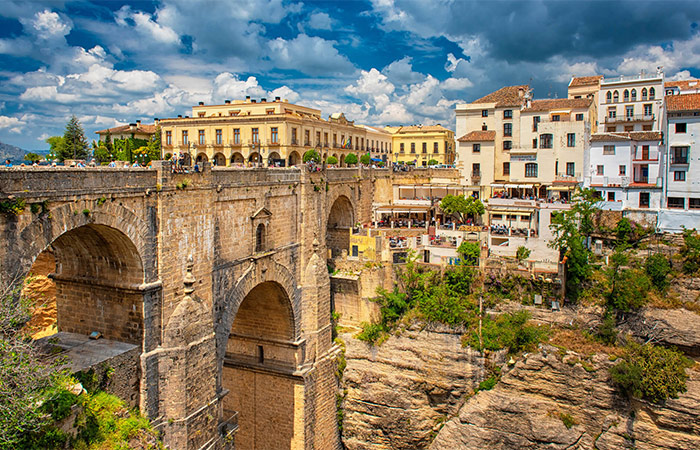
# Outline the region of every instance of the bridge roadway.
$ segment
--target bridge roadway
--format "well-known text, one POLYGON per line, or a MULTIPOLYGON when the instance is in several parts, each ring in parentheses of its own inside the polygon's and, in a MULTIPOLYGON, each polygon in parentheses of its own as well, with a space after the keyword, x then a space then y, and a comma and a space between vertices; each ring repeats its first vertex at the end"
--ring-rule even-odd
POLYGON ((0 247, 0 282, 13 285, 27 275, 41 252, 52 252, 57 267, 51 276, 56 284, 58 331, 85 335, 98 330, 105 338, 139 346, 137 406, 153 420, 170 449, 233 448, 226 430, 237 430, 233 439, 238 449, 340 449, 336 420, 336 360, 339 350, 331 339, 330 292, 326 258, 347 247, 349 227, 371 219, 372 202, 392 199, 392 184, 427 182, 433 177, 456 177, 456 170, 428 170, 395 174, 387 170, 353 168, 331 169, 316 173, 290 168, 261 169, 212 168, 206 163, 202 173, 172 174, 168 162, 156 162, 153 169, 79 168, 26 168, 0 169, 0 200, 5 206, 26 205, 20 213, 0 212, 0 229, 4 245, 0 247), (226 421, 236 411, 238 427, 226 421))

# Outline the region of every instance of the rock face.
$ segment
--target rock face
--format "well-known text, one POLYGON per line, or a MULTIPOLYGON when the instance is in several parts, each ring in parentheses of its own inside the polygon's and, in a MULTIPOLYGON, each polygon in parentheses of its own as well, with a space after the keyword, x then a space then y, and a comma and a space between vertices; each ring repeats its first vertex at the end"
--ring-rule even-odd
POLYGON ((582 365, 579 355, 568 353, 563 357, 555 347, 544 346, 541 352, 527 355, 505 374, 493 390, 480 392, 466 402, 457 416, 446 423, 430 446, 430 450, 533 449, 590 449, 607 450, 618 449, 659 450, 663 449, 688 450, 700 448, 700 373, 697 369, 689 370, 688 391, 676 399, 669 399, 663 407, 640 401, 631 402, 611 385, 607 369, 613 364, 605 354, 596 355, 582 365))
POLYGON ((371 347, 347 334, 342 336, 346 343, 347 366, 342 380, 347 393, 344 404, 343 442, 348 450, 373 449, 427 449, 440 426, 448 417, 455 415, 464 401, 465 394, 472 390, 484 377, 484 358, 477 352, 461 346, 460 332, 448 329, 428 331, 413 326, 398 337, 394 335, 378 347, 371 347))
POLYGON ((668 346, 674 346, 692 356, 700 356, 700 315, 684 309, 668 309, 644 308, 639 313, 632 315, 622 329, 645 341, 650 340, 668 346))

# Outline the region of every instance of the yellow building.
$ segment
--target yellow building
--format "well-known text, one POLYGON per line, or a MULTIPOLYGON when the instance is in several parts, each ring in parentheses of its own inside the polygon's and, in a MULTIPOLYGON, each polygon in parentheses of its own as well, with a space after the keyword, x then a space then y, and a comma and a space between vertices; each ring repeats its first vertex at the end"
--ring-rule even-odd
POLYGON ((147 140, 151 139, 155 132, 158 119, 156 119, 154 124, 141 124, 141 120, 138 120, 134 123, 97 131, 95 133, 99 135, 99 141, 106 141, 107 135, 109 135, 111 140, 120 139, 127 139, 131 138, 147 140))
POLYGON ((596 133, 598 126, 597 120, 598 114, 597 108, 598 102, 598 94, 603 76, 599 75, 594 76, 578 77, 572 77, 572 78, 568 86, 568 99, 584 99, 589 98, 593 100, 591 107, 592 107, 591 133, 596 133))
POLYGON ((264 98, 259 102, 247 96, 245 101, 227 101, 222 105, 206 105, 202 102, 192 108, 192 116, 160 120, 163 154, 185 153, 185 159, 192 157, 199 161, 211 161, 218 166, 251 164, 289 166, 301 163, 303 154, 312 148, 324 158, 335 156, 342 167, 345 159, 350 152, 359 155, 368 151, 367 130, 346 119, 342 113, 333 114, 326 120, 322 118, 320 110, 293 104, 279 98, 269 102, 264 98))
POLYGON ((416 166, 428 166, 429 161, 434 160, 439 164, 453 165, 455 158, 454 132, 439 125, 428 126, 413 126, 385 127, 392 134, 393 162, 404 163, 410 163, 415 162, 416 166))

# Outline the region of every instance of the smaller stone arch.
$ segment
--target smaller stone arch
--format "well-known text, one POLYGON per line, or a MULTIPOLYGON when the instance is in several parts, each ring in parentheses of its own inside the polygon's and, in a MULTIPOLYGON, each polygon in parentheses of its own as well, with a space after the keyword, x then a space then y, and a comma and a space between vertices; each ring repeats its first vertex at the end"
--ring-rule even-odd
POLYGON ((231 164, 242 164, 245 162, 245 158, 243 156, 240 152, 234 152, 231 156, 230 160, 231 164))
POLYGON ((288 159, 288 163, 289 167, 297 165, 301 163, 301 157, 299 153, 295 151, 293 151, 289 153, 288 159))
POLYGON ((224 155, 219 152, 214 155, 213 160, 214 164, 218 167, 222 167, 226 166, 226 159, 224 155))
POLYGON ((343 249, 349 252, 350 233, 355 221, 355 208, 353 203, 347 195, 342 194, 337 196, 330 206, 326 226, 326 246, 330 252, 330 256, 333 258, 341 255, 343 249))
POLYGON ((248 162, 254 163, 261 162, 261 158, 259 153, 257 152, 251 152, 248 158, 248 162))
POLYGON ((197 163, 208 162, 209 159, 206 153, 202 152, 199 152, 196 157, 196 161, 197 163))

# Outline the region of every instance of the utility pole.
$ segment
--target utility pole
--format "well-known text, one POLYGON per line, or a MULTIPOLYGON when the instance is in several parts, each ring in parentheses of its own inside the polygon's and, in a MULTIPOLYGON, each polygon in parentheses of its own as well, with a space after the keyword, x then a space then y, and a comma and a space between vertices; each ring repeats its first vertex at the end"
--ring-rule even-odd
POLYGON ((479 298, 479 345, 483 352, 482 330, 483 305, 483 295, 480 295, 479 298))

